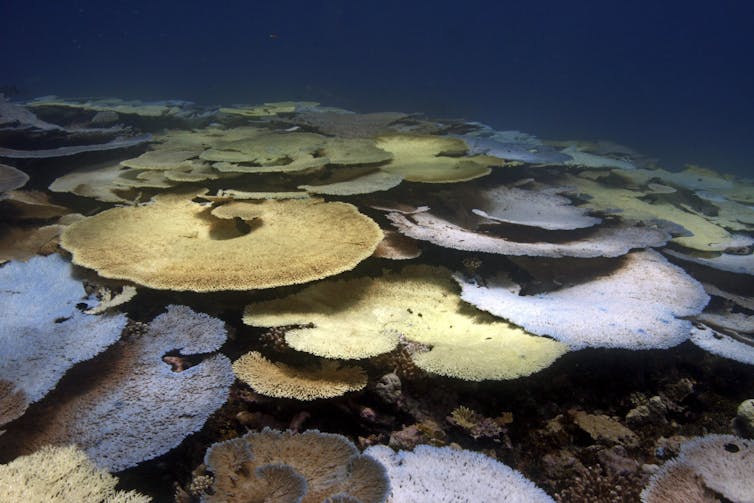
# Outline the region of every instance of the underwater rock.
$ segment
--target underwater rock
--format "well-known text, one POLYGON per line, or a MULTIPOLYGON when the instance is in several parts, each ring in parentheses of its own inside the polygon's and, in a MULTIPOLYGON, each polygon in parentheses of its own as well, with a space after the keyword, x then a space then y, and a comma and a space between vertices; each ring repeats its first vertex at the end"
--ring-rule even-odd
POLYGON ((667 423, 666 415, 667 409, 660 396, 655 396, 650 398, 647 404, 638 405, 627 413, 625 419, 626 423, 630 426, 640 426, 646 424, 658 425, 667 423))
POLYGON ((607 474, 612 476, 632 474, 638 472, 640 468, 639 463, 634 459, 628 456, 628 453, 623 445, 616 445, 609 448, 602 449, 595 454, 597 458, 605 470, 607 474))
POLYGON ((581 502, 620 503, 638 500, 638 490, 637 486, 641 479, 638 474, 622 475, 613 475, 605 472, 600 464, 586 466, 584 472, 570 479, 567 487, 555 494, 556 501, 560 503, 581 502))
POLYGON ((375 392, 385 403, 392 404, 396 404, 402 396, 402 388, 401 381, 398 375, 394 373, 388 373, 381 377, 374 386, 375 392))
POLYGON ((576 456, 568 450, 562 449, 553 453, 548 453, 543 456, 541 461, 542 465, 542 469, 548 478, 557 480, 560 479, 568 479, 583 474, 586 469, 576 456))

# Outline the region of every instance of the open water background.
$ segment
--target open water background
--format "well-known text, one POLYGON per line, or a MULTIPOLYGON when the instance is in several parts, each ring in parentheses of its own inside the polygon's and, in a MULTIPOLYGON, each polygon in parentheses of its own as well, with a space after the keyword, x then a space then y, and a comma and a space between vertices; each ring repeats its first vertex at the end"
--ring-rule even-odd
POLYGON ((483 121, 499 129, 518 129, 550 139, 612 139, 659 158, 664 167, 677 169, 690 162, 752 177, 754 170, 754 1, 609 1, 586 0, 478 1, 370 0, 248 1, 0 0, 0 47, 3 53, 0 86, 17 100, 51 94, 67 97, 96 96, 149 99, 184 99, 209 104, 254 103, 278 100, 314 100, 363 112, 393 110, 483 121))

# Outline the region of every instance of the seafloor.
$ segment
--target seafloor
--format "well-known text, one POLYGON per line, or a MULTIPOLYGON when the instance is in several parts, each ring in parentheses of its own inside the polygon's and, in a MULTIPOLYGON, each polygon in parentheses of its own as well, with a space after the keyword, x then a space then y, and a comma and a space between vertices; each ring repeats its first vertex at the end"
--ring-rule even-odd
POLYGON ((393 112, 368 115, 302 102, 211 108, 184 102, 141 103, 120 100, 39 98, 25 104, 0 101, 0 430, 0 501, 300 501, 395 502, 528 501, 591 502, 754 501, 754 208, 754 182, 697 166, 670 173, 653 158, 611 141, 542 140, 518 131, 497 131, 476 122, 393 112))

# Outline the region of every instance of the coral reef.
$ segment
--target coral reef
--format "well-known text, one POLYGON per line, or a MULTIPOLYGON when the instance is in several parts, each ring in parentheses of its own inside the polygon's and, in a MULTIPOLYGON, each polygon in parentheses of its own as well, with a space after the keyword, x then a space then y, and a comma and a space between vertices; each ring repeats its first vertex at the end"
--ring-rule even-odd
POLYGON ((31 462, 33 475, 13 475, 12 492, 34 486, 38 494, 3 498, 51 502, 56 494, 77 502, 92 481, 98 500, 248 501, 639 501, 643 488, 646 500, 750 501, 751 433, 754 214, 752 182, 694 166, 678 173, 664 170, 648 157, 611 141, 542 141, 521 131, 498 131, 477 122, 395 113, 356 113, 304 101, 209 107, 178 101, 152 102, 48 97, 23 104, 0 100, 0 263, 0 297, 0 475, 31 462), (41 457, 68 448, 87 482, 41 457), (46 473, 66 487, 44 485, 46 473), (118 471, 118 493, 113 478, 101 470, 118 471))

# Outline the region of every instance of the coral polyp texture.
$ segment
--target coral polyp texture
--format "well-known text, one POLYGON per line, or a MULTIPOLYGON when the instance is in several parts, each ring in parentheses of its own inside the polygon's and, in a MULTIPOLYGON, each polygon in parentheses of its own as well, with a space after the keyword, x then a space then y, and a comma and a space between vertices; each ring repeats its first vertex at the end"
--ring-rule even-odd
POLYGON ((281 363, 275 363, 268 360, 257 352, 250 352, 242 356, 233 363, 233 370, 238 378, 249 385, 257 392, 266 396, 307 400, 330 398, 344 394, 350 391, 357 391, 364 388, 367 383, 367 376, 362 368, 350 366, 342 366, 336 362, 325 360, 315 367, 307 368, 297 368, 281 363))
POLYGON ((118 479, 98 467, 88 459, 85 453, 73 446, 58 447, 46 446, 31 454, 19 457, 7 464, 0 466, 0 500, 9 502, 13 501, 62 503, 70 502, 89 503, 147 503, 153 500, 134 491, 125 491, 115 490, 118 479))
POLYGON ((248 290, 303 283, 349 270, 371 255, 383 236, 377 224, 349 204, 316 200, 290 200, 234 203, 238 218, 218 218, 212 214, 212 208, 192 201, 189 194, 159 196, 149 205, 109 209, 72 225, 61 235, 61 245, 72 253, 74 263, 96 270, 101 276, 129 280, 151 288, 202 292, 224 290, 248 290), (244 222, 244 213, 251 209, 257 217, 251 224, 244 222))

